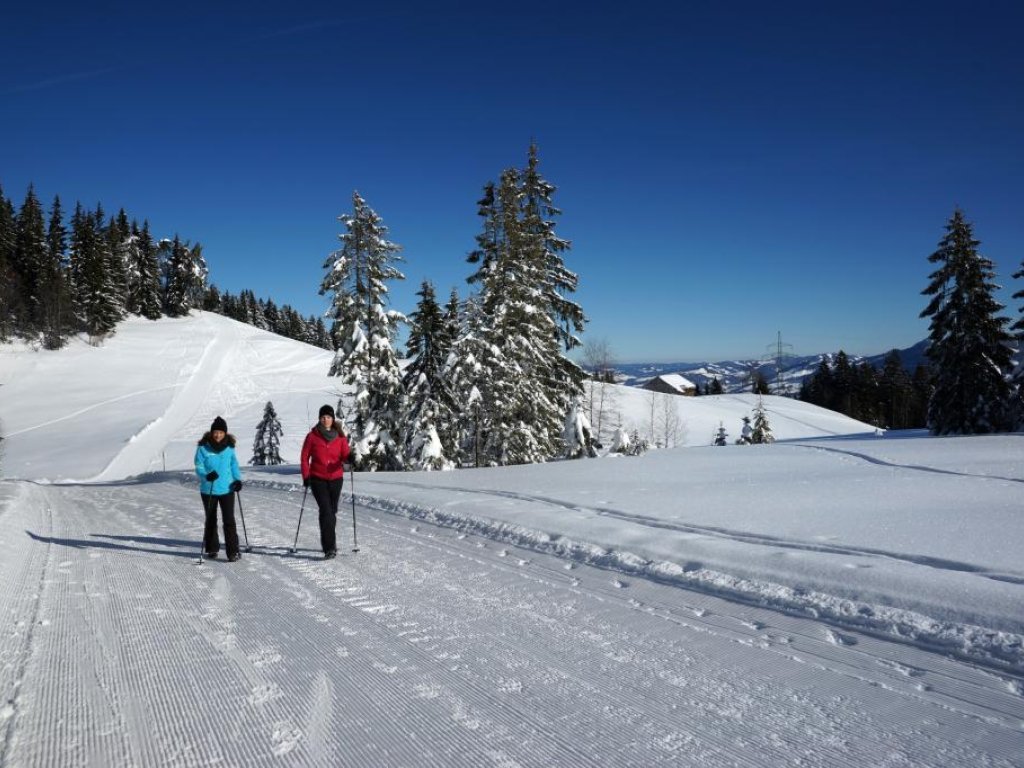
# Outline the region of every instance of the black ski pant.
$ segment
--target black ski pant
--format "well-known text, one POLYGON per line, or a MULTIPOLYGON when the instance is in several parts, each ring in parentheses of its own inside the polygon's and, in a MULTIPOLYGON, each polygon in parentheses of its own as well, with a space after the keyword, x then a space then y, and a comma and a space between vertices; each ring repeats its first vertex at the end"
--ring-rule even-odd
POLYGON ((322 549, 325 553, 337 551, 336 534, 336 528, 337 512, 342 489, 343 479, 329 480, 314 477, 310 477, 310 488, 319 508, 319 524, 322 549))
POLYGON ((207 554, 216 554, 220 548, 220 543, 218 535, 218 520, 217 509, 219 505, 223 521, 224 536, 226 553, 229 558, 240 553, 240 549, 234 513, 234 494, 216 495, 201 494, 206 516, 205 520, 204 549, 207 554))

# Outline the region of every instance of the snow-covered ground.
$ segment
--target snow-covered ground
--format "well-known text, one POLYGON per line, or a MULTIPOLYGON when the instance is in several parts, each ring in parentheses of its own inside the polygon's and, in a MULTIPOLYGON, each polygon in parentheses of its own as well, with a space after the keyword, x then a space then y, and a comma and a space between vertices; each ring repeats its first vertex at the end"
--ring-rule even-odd
MULTIPOLYGON (((0 346, 0 475, 0 511, 0 765, 631 765, 1024 765, 1024 435, 935 439, 920 434, 876 436, 868 426, 796 401, 765 398, 778 443, 770 446, 708 446, 720 420, 734 437, 754 398, 744 395, 672 399, 684 428, 679 447, 626 457, 438 473, 359 474, 346 480, 341 540, 351 542, 354 514, 360 550, 329 562, 318 560, 315 506, 303 496, 295 465, 247 471, 242 501, 251 552, 239 563, 197 563, 202 514, 190 465, 195 442, 218 413, 226 417, 244 462, 266 400, 272 400, 285 428, 282 452, 292 462, 320 404, 339 399, 327 353, 210 314, 177 320, 129 321, 101 348, 78 343, 58 353, 0 346), (288 554, 301 509, 300 552, 288 554)), ((615 420, 643 431, 652 411, 648 393, 618 387, 615 420)))

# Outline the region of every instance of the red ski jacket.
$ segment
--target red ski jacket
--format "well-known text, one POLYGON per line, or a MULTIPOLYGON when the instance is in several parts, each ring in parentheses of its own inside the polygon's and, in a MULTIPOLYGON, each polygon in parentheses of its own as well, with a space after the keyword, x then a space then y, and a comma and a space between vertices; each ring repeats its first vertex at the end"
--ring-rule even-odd
POLYGON ((311 477, 328 480, 343 478, 343 462, 349 458, 350 452, 350 446, 345 436, 339 433, 337 437, 329 441, 321 434, 315 425, 312 430, 308 433, 304 441, 301 454, 301 470, 304 481, 311 477))

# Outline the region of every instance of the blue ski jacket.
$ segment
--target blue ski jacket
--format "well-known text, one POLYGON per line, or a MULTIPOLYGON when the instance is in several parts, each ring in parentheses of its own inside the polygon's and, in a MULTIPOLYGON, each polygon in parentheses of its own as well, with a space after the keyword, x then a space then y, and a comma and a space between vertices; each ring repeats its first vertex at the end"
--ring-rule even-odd
POLYGON ((242 477, 234 448, 236 442, 234 437, 228 433, 219 446, 214 443, 209 432, 200 440, 195 453, 195 471, 200 480, 200 490, 202 494, 219 496, 230 494, 230 486, 235 479, 241 481, 242 477), (211 472, 216 472, 218 476, 214 481, 207 481, 206 476, 211 472))

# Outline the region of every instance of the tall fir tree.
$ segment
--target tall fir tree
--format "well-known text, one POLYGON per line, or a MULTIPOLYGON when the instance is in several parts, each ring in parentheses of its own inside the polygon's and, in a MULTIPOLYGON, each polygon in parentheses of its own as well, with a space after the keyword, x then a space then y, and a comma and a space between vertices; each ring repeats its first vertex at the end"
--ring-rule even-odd
POLYGON ((182 243, 177 234, 172 241, 165 240, 160 243, 164 266, 164 283, 163 300, 165 313, 172 317, 186 316, 192 308, 200 305, 208 271, 200 244, 182 243))
POLYGON ((454 422, 456 407, 445 373, 445 367, 451 348, 443 314, 437 302, 433 285, 425 280, 417 294, 420 298, 415 311, 411 315, 406 357, 410 362, 405 371, 402 384, 406 394, 405 439, 406 465, 413 469, 443 469, 451 465, 451 446, 444 446, 439 435, 454 422))
POLYGON ((150 320, 159 319, 162 315, 161 300, 160 267, 157 248, 150 233, 148 220, 144 220, 141 231, 133 224, 134 247, 133 254, 136 260, 134 270, 133 303, 138 314, 150 320))
POLYGON ((253 455, 249 463, 255 466, 276 466, 285 462, 280 455, 280 439, 283 434, 282 428, 272 402, 268 401, 265 406, 263 417, 257 426, 253 446, 253 455))
POLYGON ((561 453, 561 435, 565 414, 559 406, 562 392, 557 366, 559 351, 556 325, 546 303, 546 266, 537 238, 524 229, 521 211, 522 192, 520 171, 511 168, 504 171, 491 199, 482 209, 485 231, 477 238, 480 246, 478 260, 481 266, 473 280, 479 284, 483 341, 498 351, 481 356, 479 362, 486 365, 481 392, 488 411, 488 428, 484 449, 489 463, 499 465, 541 462, 561 453))
POLYGON ((759 396, 753 412, 753 419, 752 430, 750 436, 750 441, 755 444, 766 444, 774 442, 774 438, 769 421, 763 397, 759 396))
POLYGON ((327 273, 320 287, 320 295, 332 295, 330 313, 336 351, 329 374, 342 377, 343 382, 355 387, 355 400, 351 422, 354 440, 353 461, 360 470, 394 470, 403 468, 400 421, 403 405, 401 374, 393 344, 399 325, 406 320, 401 313, 389 309, 388 283, 405 278, 395 265, 400 261, 401 246, 386 240, 387 228, 380 217, 354 191, 352 213, 339 216, 346 231, 338 236, 343 246, 323 263, 327 273))
POLYGON ((577 287, 577 277, 566 269, 562 257, 570 243, 554 234, 554 218, 561 213, 553 204, 554 186, 541 177, 536 146, 531 144, 526 170, 506 169, 497 183, 487 183, 477 209, 483 225, 468 261, 478 267, 467 281, 478 290, 466 319, 473 324, 456 345, 460 401, 465 402, 471 389, 477 392, 483 415, 473 426, 483 444, 474 446, 474 456, 483 455, 487 464, 515 464, 542 461, 564 453, 563 426, 575 401, 583 394, 584 371, 564 354, 579 344, 578 334, 585 321, 581 308, 568 297, 577 287))
POLYGON ((80 326, 95 340, 112 333, 121 317, 119 301, 112 295, 108 271, 111 261, 107 239, 103 229, 103 214, 100 208, 94 213, 83 211, 81 205, 77 205, 72 221, 71 244, 70 252, 72 281, 76 314, 80 326))
POLYGON ((14 268, 18 275, 25 314, 21 323, 26 336, 35 337, 45 326, 45 312, 43 292, 47 261, 47 245, 43 211, 32 185, 30 185, 18 214, 16 225, 16 237, 14 253, 14 268))
MULTIPOLYGON (((566 268, 563 256, 571 247, 571 242, 560 237, 555 232, 555 218, 563 213, 553 202, 556 187, 541 176, 539 169, 539 157, 536 143, 530 143, 527 165, 523 172, 521 185, 522 229, 527 242, 526 247, 534 251, 541 263, 543 305, 553 321, 556 337, 561 350, 567 353, 581 344, 578 334, 583 332, 586 320, 582 307, 569 297, 578 289, 578 276, 566 268)), ((583 393, 583 385, 586 375, 582 368, 564 354, 560 354, 552 362, 555 387, 551 395, 560 411, 564 413, 583 393)))
POLYGON ((116 305, 120 321, 128 312, 127 307, 131 269, 133 265, 131 255, 130 227, 125 211, 121 209, 117 217, 111 217, 106 227, 107 257, 107 284, 111 302, 116 305))
POLYGON ((55 196, 51 209, 46 238, 46 262, 42 275, 41 292, 44 308, 44 346, 49 349, 58 349, 64 346, 67 337, 74 329, 74 318, 73 303, 67 273, 67 231, 63 219, 63 211, 59 196, 55 196))
POLYGON ((928 428, 936 435, 989 433, 1010 429, 1013 423, 1007 378, 1011 368, 1012 339, 1007 330, 1008 319, 998 314, 1004 307, 995 299, 994 264, 978 252, 979 241, 974 238, 972 226, 957 208, 946 226, 946 233, 928 261, 938 265, 922 294, 932 297, 920 316, 931 318, 928 351, 934 378, 934 388, 928 409, 928 428))
MULTIPOLYGON (((1011 404, 1010 409, 1016 429, 1024 429, 1024 288, 1015 292, 1011 297, 1022 302, 1018 310, 1020 315, 1010 328, 1014 334, 1017 351, 1016 361, 1010 379, 1010 400, 1011 404)), ((1017 280, 1024 279, 1024 261, 1019 270, 1013 273, 1012 277, 1017 280)))
POLYGON ((14 267, 14 255, 16 239, 16 222, 14 208, 0 187, 0 342, 6 341, 14 334, 21 298, 18 280, 14 267))

